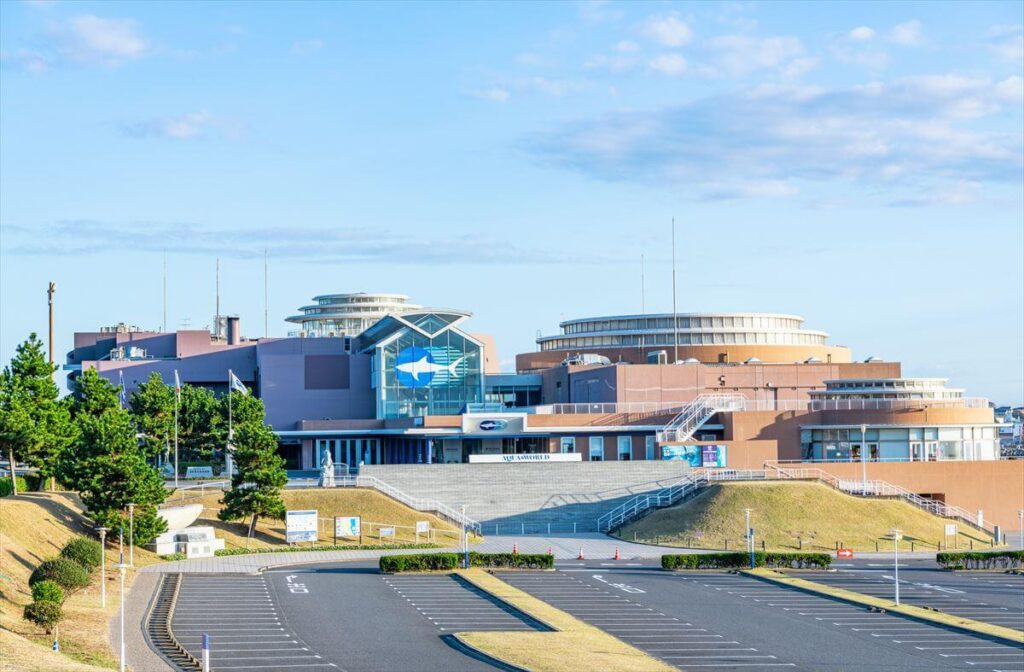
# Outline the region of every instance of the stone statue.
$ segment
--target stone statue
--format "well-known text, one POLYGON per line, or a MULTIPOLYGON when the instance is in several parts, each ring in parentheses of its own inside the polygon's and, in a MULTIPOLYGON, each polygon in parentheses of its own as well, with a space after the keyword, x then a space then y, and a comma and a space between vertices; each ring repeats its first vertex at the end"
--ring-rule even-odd
POLYGON ((320 463, 320 472, 319 487, 335 487, 334 463, 331 457, 330 450, 323 450, 323 456, 320 463))

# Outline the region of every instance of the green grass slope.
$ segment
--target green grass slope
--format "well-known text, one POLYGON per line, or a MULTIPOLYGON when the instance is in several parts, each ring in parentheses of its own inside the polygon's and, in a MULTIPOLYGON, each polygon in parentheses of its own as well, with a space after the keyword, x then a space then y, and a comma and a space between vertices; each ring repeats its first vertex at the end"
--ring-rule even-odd
POLYGON ((935 516, 902 501, 850 496, 818 483, 794 482, 739 482, 713 485, 693 499, 680 505, 659 510, 618 530, 615 534, 626 540, 690 547, 744 549, 744 508, 752 509, 751 519, 758 548, 764 540, 769 550, 832 550, 838 540, 843 547, 873 552, 877 541, 881 550, 892 549, 892 540, 886 538, 892 528, 899 528, 905 536, 900 548, 910 550, 912 540, 917 550, 934 550, 939 542, 964 549, 973 542, 975 548, 989 548, 990 536, 959 523, 957 538, 943 538, 945 524, 951 521, 935 516))

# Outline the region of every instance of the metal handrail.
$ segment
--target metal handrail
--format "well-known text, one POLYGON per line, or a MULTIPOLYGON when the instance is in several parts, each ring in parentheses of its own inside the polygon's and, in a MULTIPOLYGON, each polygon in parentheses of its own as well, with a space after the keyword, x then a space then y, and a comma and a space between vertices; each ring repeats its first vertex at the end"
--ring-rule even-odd
POLYGON ((900 498, 917 507, 941 517, 958 519, 982 531, 989 531, 983 523, 979 524, 977 516, 958 506, 950 505, 923 497, 902 487, 882 480, 842 479, 818 468, 783 468, 769 462, 765 462, 766 470, 773 470, 780 478, 800 480, 817 480, 845 493, 872 496, 900 498))
POLYGON ((597 523, 598 531, 606 532, 640 516, 648 510, 670 506, 685 498, 689 494, 707 485, 707 479, 703 470, 696 470, 690 474, 684 476, 677 482, 656 492, 637 495, 599 518, 597 523))
POLYGON ((723 411, 741 410, 745 401, 743 395, 733 394, 702 394, 690 403, 657 433, 657 442, 662 443, 669 441, 685 441, 690 439, 699 427, 709 420, 714 414, 723 411))
POLYGON ((181 644, 174 634, 172 628, 172 622, 179 594, 182 575, 179 573, 175 575, 175 582, 165 623, 166 634, 171 642, 185 658, 198 669, 203 669, 202 663, 187 649, 181 644))

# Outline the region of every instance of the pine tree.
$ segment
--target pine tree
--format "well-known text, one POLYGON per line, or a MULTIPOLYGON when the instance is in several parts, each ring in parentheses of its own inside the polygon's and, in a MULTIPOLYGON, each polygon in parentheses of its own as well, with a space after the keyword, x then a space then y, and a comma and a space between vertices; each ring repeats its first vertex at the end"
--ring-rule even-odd
POLYGON ((143 435, 144 451, 147 457, 153 458, 163 453, 172 439, 174 422, 175 391, 173 387, 164 383, 159 373, 153 371, 146 382, 139 386, 137 391, 133 393, 129 402, 129 407, 135 419, 138 430, 143 435))
POLYGON ((277 519, 285 518, 285 506, 280 493, 287 481, 287 475, 284 468, 284 459, 277 454, 277 439, 272 430, 262 422, 264 416, 262 402, 254 400, 259 405, 246 410, 259 409, 258 414, 249 415, 247 421, 234 425, 234 461, 238 471, 232 478, 232 489, 225 494, 221 502, 224 506, 218 514, 220 520, 231 521, 251 516, 248 533, 252 537, 259 516, 277 519))
POLYGON ((226 415, 222 419, 220 402, 210 390, 199 386, 183 385, 179 402, 179 428, 178 435, 180 451, 186 461, 199 460, 210 461, 215 450, 223 449, 226 438, 226 415))
POLYGON ((16 495, 15 463, 19 460, 39 469, 41 487, 47 478, 55 474, 62 456, 74 439, 74 427, 70 421, 68 404, 59 399, 59 391, 52 378, 55 368, 48 361, 41 342, 33 332, 26 341, 18 346, 14 357, 0 375, 0 448, 10 461, 11 475, 16 495))
POLYGON ((134 519, 135 544, 144 544, 166 529, 166 522, 157 515, 157 507, 167 497, 163 481, 157 470, 147 462, 144 450, 139 444, 136 427, 131 414, 119 405, 117 389, 108 381, 91 371, 81 376, 76 386, 75 421, 78 427, 78 439, 75 445, 74 458, 62 466, 62 478, 78 491, 90 517, 99 525, 115 528, 122 527, 128 534, 127 504, 136 504, 134 519))

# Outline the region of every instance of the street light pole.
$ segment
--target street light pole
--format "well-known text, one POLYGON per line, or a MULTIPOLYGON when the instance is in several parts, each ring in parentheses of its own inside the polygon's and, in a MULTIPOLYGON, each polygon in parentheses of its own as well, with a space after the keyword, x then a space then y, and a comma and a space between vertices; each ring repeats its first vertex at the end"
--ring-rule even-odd
POLYGON ((127 566, 122 562, 115 566, 119 569, 120 587, 120 622, 119 645, 119 672, 125 672, 126 667, 125 652, 125 631, 124 608, 124 582, 127 566))
POLYGON ((99 527, 95 529, 100 534, 101 548, 101 608, 105 608, 105 569, 106 563, 105 540, 106 534, 110 528, 104 527, 99 527))
POLYGON ((462 505, 460 508, 462 516, 461 524, 462 536, 462 543, 463 547, 465 568, 468 569, 469 565, 468 533, 466 525, 466 505, 462 505))
POLYGON ((861 452, 862 474, 862 495, 867 496, 867 484, 866 461, 867 446, 866 433, 866 424, 861 424, 861 452))
POLYGON ((895 601, 896 607, 900 605, 899 583, 898 568, 898 541, 902 538, 901 531, 893 529, 892 536, 894 543, 894 574, 895 596, 895 601))
POLYGON ((133 502, 128 504, 130 528, 130 537, 129 539, 130 547, 129 566, 134 567, 134 509, 136 505, 133 502))
POLYGON ((1018 510, 1019 524, 1019 543, 1021 550, 1024 550, 1024 509, 1018 510))

